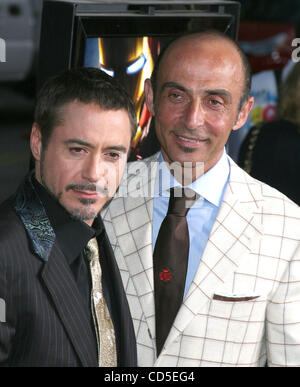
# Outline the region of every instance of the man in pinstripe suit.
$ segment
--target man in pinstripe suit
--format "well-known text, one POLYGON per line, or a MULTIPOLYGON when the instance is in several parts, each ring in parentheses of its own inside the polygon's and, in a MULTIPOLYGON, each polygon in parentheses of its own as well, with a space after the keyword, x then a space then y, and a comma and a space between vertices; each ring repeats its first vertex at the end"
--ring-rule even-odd
POLYGON ((97 238, 103 293, 97 293, 98 298, 103 296, 107 307, 104 319, 110 322, 112 328, 106 331, 114 346, 113 360, 108 359, 108 365, 136 366, 136 345, 131 317, 118 268, 100 216, 99 211, 116 190, 126 163, 131 141, 136 128, 136 122, 134 106, 124 90, 111 78, 99 70, 86 68, 67 71, 48 80, 39 93, 31 136, 31 149, 35 162, 35 170, 29 173, 15 194, 0 206, 0 297, 6 304, 5 322, 0 322, 0 366, 101 366, 100 351, 107 355, 95 325, 101 325, 103 320, 96 320, 91 298, 93 285, 89 264, 84 249, 91 238, 97 238))

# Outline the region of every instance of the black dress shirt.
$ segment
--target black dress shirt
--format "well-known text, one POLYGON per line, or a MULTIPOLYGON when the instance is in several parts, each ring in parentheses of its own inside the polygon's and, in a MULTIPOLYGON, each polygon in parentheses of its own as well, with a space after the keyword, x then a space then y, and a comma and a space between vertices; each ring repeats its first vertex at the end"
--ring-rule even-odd
MULTIPOLYGON (((58 244, 66 259, 71 269, 80 292, 86 305, 93 333, 95 330, 91 309, 91 278, 88 260, 85 255, 84 250, 89 240, 94 237, 101 237, 104 232, 104 227, 101 218, 97 217, 94 221, 92 228, 84 222, 73 218, 48 191, 33 177, 34 187, 44 207, 52 227, 56 235, 58 244)), ((95 337, 95 346, 96 344, 96 335, 95 337)))

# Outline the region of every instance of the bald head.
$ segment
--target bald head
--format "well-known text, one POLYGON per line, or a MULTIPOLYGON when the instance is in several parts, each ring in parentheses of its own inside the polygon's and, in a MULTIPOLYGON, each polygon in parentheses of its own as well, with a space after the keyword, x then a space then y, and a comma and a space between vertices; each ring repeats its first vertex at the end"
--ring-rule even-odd
POLYGON ((201 49, 205 55, 202 59, 206 60, 208 56, 216 56, 217 52, 220 62, 220 66, 222 66, 222 57, 231 57, 233 64, 239 63, 242 71, 242 85, 241 96, 239 106, 239 111, 247 100, 249 99, 251 86, 251 68, 245 55, 236 42, 227 36, 217 31, 205 31, 207 32, 202 32, 185 35, 172 41, 164 48, 156 62, 154 70, 152 74, 151 79, 154 95, 156 94, 158 81, 162 72, 167 71, 166 64, 171 54, 174 59, 179 61, 182 56, 182 52, 191 47, 193 51, 199 51, 199 60, 202 60, 201 56, 201 49))
POLYGON ((153 83, 148 78, 145 82, 145 98, 148 109, 154 119, 156 133, 164 160, 168 162, 190 163, 192 179, 198 178, 197 163, 203 163, 205 172, 211 168, 220 160, 230 133, 242 127, 245 123, 254 103, 254 97, 247 98, 248 92, 245 85, 245 67, 239 50, 230 39, 215 33, 202 33, 182 37, 169 45, 160 58, 154 74, 154 90, 153 83))

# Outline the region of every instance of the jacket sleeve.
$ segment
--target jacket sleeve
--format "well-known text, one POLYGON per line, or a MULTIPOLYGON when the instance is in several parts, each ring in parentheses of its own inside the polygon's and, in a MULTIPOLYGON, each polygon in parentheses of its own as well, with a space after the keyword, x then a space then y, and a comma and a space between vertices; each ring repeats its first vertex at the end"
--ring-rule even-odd
MULTIPOLYGON (((273 271, 278 273, 275 283, 276 290, 275 290, 267 308, 266 325, 266 338, 268 357, 268 366, 292 367, 296 366, 300 367, 300 250, 299 239, 295 239, 295 235, 290 234, 289 238, 283 237, 281 241, 281 256, 278 262, 274 263, 273 271)), ((290 221, 286 218, 286 222, 290 221)), ((271 255, 268 259, 272 259, 271 255)))

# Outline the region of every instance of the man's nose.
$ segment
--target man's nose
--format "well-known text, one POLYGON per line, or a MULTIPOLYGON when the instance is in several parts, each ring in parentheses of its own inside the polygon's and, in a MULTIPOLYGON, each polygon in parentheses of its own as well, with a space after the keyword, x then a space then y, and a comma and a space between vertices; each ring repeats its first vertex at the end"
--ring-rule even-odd
POLYGON ((105 163, 101 162, 101 158, 97 156, 91 156, 90 158, 85 161, 82 172, 82 177, 87 180, 94 183, 98 182, 101 178, 107 174, 107 168, 105 167, 105 163))
POLYGON ((191 130, 196 129, 203 125, 204 121, 204 112, 201 103, 202 102, 197 99, 193 99, 188 105, 185 112, 185 124, 187 128, 191 130))

